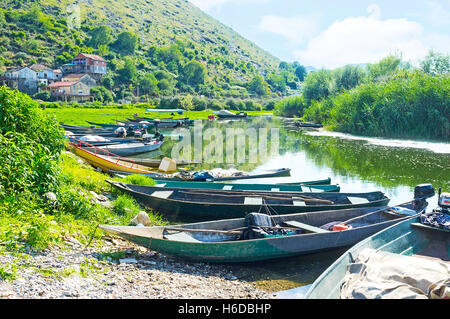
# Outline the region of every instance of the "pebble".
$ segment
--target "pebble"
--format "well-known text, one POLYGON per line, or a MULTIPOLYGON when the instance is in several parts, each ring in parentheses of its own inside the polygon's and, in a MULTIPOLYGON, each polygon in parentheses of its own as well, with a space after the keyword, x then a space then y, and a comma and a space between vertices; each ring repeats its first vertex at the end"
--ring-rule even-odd
MULTIPOLYGON (((272 294, 259 289, 254 284, 242 281, 223 265, 200 263, 194 263, 173 258, 150 251, 144 251, 139 247, 125 241, 114 239, 114 241, 103 241, 101 246, 95 247, 90 246, 84 249, 82 245, 71 245, 70 250, 53 248, 38 254, 28 254, 26 259, 4 253, 0 255, 0 264, 14 263, 18 266, 15 271, 16 279, 12 281, 0 280, 0 299, 12 298, 17 299, 165 299, 270 299, 275 298, 272 294), (104 257, 103 253, 123 251, 130 255, 115 261, 104 257)), ((71 237, 70 242, 75 243, 71 237)))

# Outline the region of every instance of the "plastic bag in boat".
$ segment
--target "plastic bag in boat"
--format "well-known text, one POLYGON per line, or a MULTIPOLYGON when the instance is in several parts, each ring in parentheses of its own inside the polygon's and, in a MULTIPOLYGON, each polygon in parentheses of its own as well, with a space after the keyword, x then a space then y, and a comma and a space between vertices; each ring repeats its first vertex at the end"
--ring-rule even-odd
POLYGON ((213 179, 214 178, 209 172, 205 171, 198 171, 194 172, 192 176, 193 176, 193 180, 200 181, 205 181, 209 179, 213 179))

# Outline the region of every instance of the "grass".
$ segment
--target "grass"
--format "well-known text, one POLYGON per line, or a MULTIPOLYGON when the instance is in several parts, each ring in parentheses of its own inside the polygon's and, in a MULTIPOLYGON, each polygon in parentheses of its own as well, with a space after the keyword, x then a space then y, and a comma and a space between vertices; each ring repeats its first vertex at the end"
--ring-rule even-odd
MULTIPOLYGON (((161 118, 165 118, 172 117, 169 113, 157 113, 145 114, 145 109, 136 107, 123 108, 121 107, 95 108, 84 108, 74 107, 72 108, 47 108, 44 110, 45 114, 55 116, 58 121, 65 124, 85 126, 91 126, 87 121, 110 124, 111 123, 116 123, 116 120, 121 120, 125 121, 127 118, 131 118, 133 114, 138 113, 140 117, 161 118)), ((208 117, 214 111, 190 111, 183 114, 185 115, 177 115, 173 117, 174 119, 185 117, 196 120, 199 119, 207 119, 208 117)), ((244 111, 251 116, 272 113, 268 111, 244 111)))

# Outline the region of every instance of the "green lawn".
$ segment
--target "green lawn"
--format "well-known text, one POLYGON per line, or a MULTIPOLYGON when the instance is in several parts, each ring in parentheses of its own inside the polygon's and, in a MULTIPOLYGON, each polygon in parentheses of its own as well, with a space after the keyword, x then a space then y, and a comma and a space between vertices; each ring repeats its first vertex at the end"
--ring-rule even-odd
MULTIPOLYGON (((157 113, 145 114, 145 108, 130 107, 124 108, 78 108, 80 107, 72 108, 47 108, 43 111, 47 114, 55 116, 59 122, 66 124, 75 125, 88 126, 91 125, 85 121, 89 121, 103 123, 116 123, 116 120, 125 120, 137 112, 141 117, 162 118, 166 118, 173 117, 168 113, 157 113)), ((185 117, 189 117, 191 119, 207 119, 209 114, 213 114, 213 111, 190 111, 185 113, 182 115, 173 116, 174 119, 185 117)), ((268 111, 243 111, 250 115, 256 115, 272 113, 268 111)))

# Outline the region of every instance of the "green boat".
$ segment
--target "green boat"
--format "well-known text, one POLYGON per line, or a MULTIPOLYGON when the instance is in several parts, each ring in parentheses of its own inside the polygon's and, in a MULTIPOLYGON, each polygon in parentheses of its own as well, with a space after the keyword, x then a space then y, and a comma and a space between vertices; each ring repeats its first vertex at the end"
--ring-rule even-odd
POLYGON ((130 195, 143 205, 161 213, 167 218, 186 221, 201 221, 215 219, 240 218, 249 213, 259 211, 263 209, 272 211, 277 214, 285 214, 318 211, 344 209, 349 208, 386 206, 390 200, 383 192, 352 193, 322 192, 318 193, 312 192, 281 192, 277 193, 268 191, 236 191, 201 189, 174 188, 136 185, 107 180, 111 185, 130 195))
POLYGON ((338 299, 342 297, 351 298, 371 298, 371 294, 376 294, 376 298, 387 298, 391 299, 404 298, 432 298, 449 297, 450 277, 450 230, 427 225, 424 220, 430 213, 413 217, 377 233, 354 246, 345 253, 328 268, 321 275, 309 288, 304 297, 308 299, 338 299), (363 269, 367 276, 362 276, 358 269, 363 269), (446 292, 446 296, 438 296, 446 292))
POLYGON ((299 185, 297 184, 304 185, 326 185, 331 184, 331 179, 329 176, 328 178, 319 180, 306 181, 296 182, 292 182, 278 183, 276 184, 285 185, 299 185))
POLYGON ((184 170, 173 174, 155 173, 140 173, 125 171, 109 170, 110 174, 121 175, 127 176, 126 175, 138 174, 150 177, 159 181, 178 181, 201 182, 218 182, 236 180, 259 179, 264 178, 281 177, 290 176, 290 168, 281 168, 279 169, 269 170, 265 173, 248 174, 243 172, 238 172, 237 174, 233 174, 229 176, 214 176, 203 170, 197 171, 190 171, 184 170))
POLYGON ((349 246, 375 233, 380 230, 410 217, 402 214, 402 210, 414 214, 419 214, 428 206, 426 201, 417 202, 413 201, 396 207, 368 207, 284 215, 268 215, 253 213, 241 218, 186 224, 182 225, 149 227, 101 225, 99 227, 107 232, 118 236, 154 251, 194 261, 230 263, 237 262, 250 262, 301 255, 349 246), (345 224, 348 230, 341 230, 335 226, 345 224))
POLYGON ((205 189, 228 190, 253 191, 261 191, 284 192, 340 192, 340 185, 297 185, 261 184, 244 184, 236 183, 204 182, 172 181, 159 181, 155 179, 157 183, 156 187, 182 188, 205 189))

